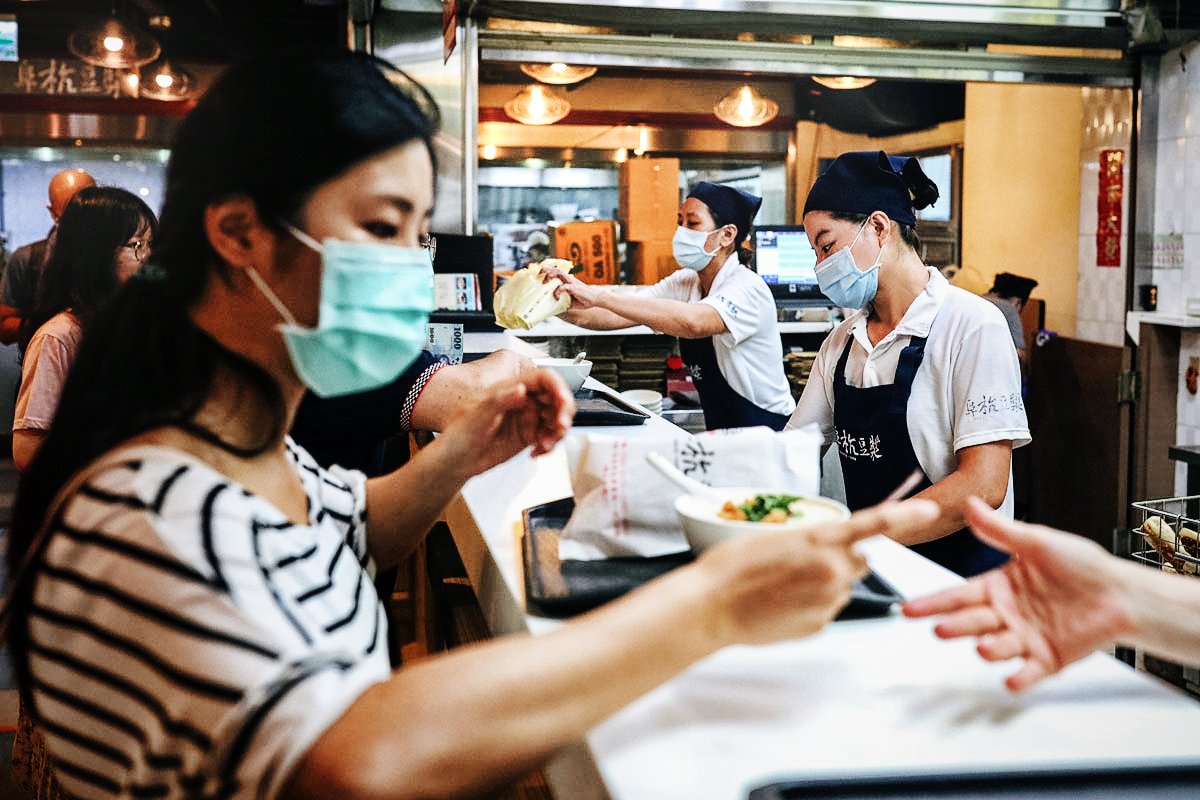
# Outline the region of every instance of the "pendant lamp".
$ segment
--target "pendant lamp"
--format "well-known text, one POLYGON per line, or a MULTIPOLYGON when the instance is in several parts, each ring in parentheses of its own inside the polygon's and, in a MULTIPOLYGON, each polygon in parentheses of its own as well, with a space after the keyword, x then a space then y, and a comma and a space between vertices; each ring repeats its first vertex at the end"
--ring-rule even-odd
POLYGON ((543 83, 558 85, 567 85, 577 83, 593 76, 597 71, 597 67, 572 65, 561 62, 556 62, 549 64, 521 64, 520 68, 523 73, 543 83))
POLYGON ((871 85, 876 82, 876 78, 849 76, 821 76, 813 75, 812 80, 825 87, 838 90, 850 90, 864 88, 871 85))
POLYGON ((194 79, 190 72, 176 65, 164 56, 143 67, 140 72, 140 93, 142 97, 164 101, 180 101, 188 98, 194 83, 194 79))
POLYGON ((122 21, 117 15, 114 7, 110 16, 100 21, 86 24, 71 32, 68 37, 67 44, 69 51, 80 60, 92 65, 111 69, 136 69, 155 60, 159 56, 161 48, 157 40, 133 24, 122 21))
POLYGON ((530 83, 504 105, 504 110, 509 117, 523 124, 532 125, 545 125, 554 123, 566 117, 571 112, 571 106, 567 97, 551 87, 530 83))
POLYGON ((714 114, 722 121, 737 127, 756 127, 769 122, 777 116, 779 108, 778 104, 772 100, 761 95, 756 89, 747 84, 733 90, 714 105, 714 114))

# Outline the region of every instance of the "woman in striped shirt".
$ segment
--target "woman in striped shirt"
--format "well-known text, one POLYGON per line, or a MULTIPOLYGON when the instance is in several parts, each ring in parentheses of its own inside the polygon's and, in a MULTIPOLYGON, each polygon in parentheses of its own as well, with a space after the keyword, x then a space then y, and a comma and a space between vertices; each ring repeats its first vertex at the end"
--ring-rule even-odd
POLYGON ((66 795, 84 797, 389 797, 476 794, 524 774, 619 707, 720 646, 810 634, 835 615, 864 564, 850 543, 888 526, 906 528, 933 517, 924 506, 878 510, 826 531, 737 540, 548 636, 467 647, 394 672, 389 669, 384 615, 363 568, 371 561, 383 569, 408 555, 464 480, 531 446, 534 456, 547 452, 569 427, 573 403, 560 379, 539 370, 502 382, 396 473, 368 480, 360 473, 319 466, 284 434, 306 387, 330 395, 394 379, 418 350, 428 305, 428 258, 417 246, 430 218, 434 191, 434 112, 425 92, 375 58, 346 54, 281 57, 235 66, 213 85, 183 123, 173 152, 154 257, 92 324, 67 383, 56 422, 20 486, 10 556, 17 585, 11 636, 23 693, 43 731, 66 795))

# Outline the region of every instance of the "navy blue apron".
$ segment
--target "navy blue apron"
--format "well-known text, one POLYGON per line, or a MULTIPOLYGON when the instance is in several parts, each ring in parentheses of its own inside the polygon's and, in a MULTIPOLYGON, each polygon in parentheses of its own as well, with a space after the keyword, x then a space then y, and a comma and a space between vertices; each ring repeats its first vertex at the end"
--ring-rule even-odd
POLYGON ((680 339, 681 356, 688 367, 697 390, 704 414, 706 427, 710 430, 759 426, 767 426, 776 431, 782 431, 789 419, 789 415, 777 414, 760 408, 735 391, 727 382, 719 369, 712 337, 697 339, 680 339))
MULTIPOLYGON (((851 387, 845 383, 845 368, 853 342, 851 336, 840 357, 833 377, 834 423, 849 509, 856 510, 878 504, 921 465, 915 454, 907 425, 907 409, 913 381, 923 359, 926 338, 914 338, 901 352, 893 384, 864 388, 851 387)), ((1004 563, 1008 555, 981 542, 966 528, 936 540, 911 546, 912 550, 964 577, 979 574, 1004 563)), ((925 474, 913 493, 920 492, 932 484, 925 474)))

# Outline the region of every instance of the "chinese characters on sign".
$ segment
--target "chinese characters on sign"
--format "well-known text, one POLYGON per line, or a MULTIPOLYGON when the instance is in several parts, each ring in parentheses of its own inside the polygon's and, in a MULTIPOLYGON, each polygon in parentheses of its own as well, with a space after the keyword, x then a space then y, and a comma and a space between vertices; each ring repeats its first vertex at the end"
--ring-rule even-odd
POLYGON ((0 75, 8 78, 0 78, 4 93, 62 96, 119 98, 128 95, 120 71, 94 66, 80 61, 52 58, 48 59, 23 59, 14 65, 3 65, 0 69, 0 75))
POLYGON ((1123 177, 1124 150, 1102 150, 1099 159, 1099 185, 1097 209, 1097 228, 1096 237, 1097 267, 1119 267, 1121 263, 1123 177))
POLYGON ((1151 266, 1155 268, 1166 269, 1182 269, 1184 264, 1184 241, 1183 234, 1155 234, 1153 238, 1151 266))

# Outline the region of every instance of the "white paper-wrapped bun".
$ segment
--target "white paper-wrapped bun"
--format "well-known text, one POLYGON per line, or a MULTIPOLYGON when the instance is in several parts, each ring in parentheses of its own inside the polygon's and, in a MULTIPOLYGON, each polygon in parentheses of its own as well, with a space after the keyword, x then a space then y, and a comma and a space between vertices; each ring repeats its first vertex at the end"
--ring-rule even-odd
POLYGON ((569 260, 555 258, 532 264, 518 271, 502 286, 497 290, 493 303, 493 311, 499 324, 508 329, 529 329, 548 318, 560 314, 570 306, 570 297, 565 293, 558 297, 554 297, 554 292, 563 283, 556 278, 544 283, 541 277, 542 266, 552 266, 568 271, 575 267, 569 260))

